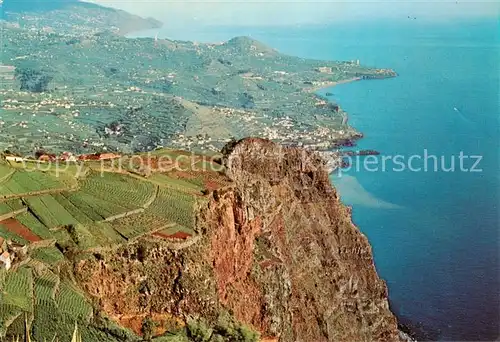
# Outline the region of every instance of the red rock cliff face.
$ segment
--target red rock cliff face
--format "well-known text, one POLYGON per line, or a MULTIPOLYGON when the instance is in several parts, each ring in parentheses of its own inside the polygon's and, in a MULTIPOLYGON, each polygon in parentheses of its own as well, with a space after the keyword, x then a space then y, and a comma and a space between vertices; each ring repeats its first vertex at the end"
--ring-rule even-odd
POLYGON ((109 253, 102 253, 98 260, 86 259, 75 264, 75 272, 85 290, 95 298, 102 310, 121 323, 140 333, 140 323, 146 315, 166 317, 183 321, 189 315, 200 316, 213 323, 221 310, 228 310, 239 320, 259 330, 264 338, 285 342, 354 341, 398 341, 397 321, 388 308, 386 285, 376 274, 370 246, 366 238, 352 223, 349 209, 342 205, 323 168, 323 162, 316 154, 295 148, 285 148, 265 140, 257 139, 246 139, 225 149, 225 160, 227 175, 232 181, 231 186, 213 191, 207 205, 200 208, 198 224, 200 240, 192 246, 178 250, 171 250, 160 241, 147 238, 109 253))
POLYGON ((226 158, 227 174, 235 183, 234 189, 227 191, 216 191, 206 216, 207 232, 211 240, 211 261, 213 265, 219 299, 223 306, 231 309, 239 320, 251 324, 267 336, 277 337, 281 341, 385 341, 398 340, 397 323, 388 306, 386 285, 376 274, 370 246, 366 238, 352 223, 349 209, 341 204, 319 157, 302 149, 285 148, 262 139, 245 139, 229 149, 226 158))

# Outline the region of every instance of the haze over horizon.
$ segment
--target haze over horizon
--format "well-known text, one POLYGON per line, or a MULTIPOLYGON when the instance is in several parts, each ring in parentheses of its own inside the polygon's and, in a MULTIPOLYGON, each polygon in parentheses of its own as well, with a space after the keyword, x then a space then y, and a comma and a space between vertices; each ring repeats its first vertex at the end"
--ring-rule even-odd
POLYGON ((500 7, 499 2, 491 0, 478 2, 469 2, 450 0, 438 0, 431 3, 427 1, 382 1, 376 0, 354 1, 341 0, 335 1, 317 1, 313 2, 302 0, 289 1, 279 0, 268 2, 261 0, 246 2, 242 0, 196 1, 189 1, 167 0, 160 2, 148 0, 122 1, 108 0, 86 0, 88 1, 111 7, 122 9, 135 14, 160 20, 168 27, 179 27, 229 26, 272 26, 322 24, 341 21, 376 19, 423 20, 442 21, 481 17, 498 18, 500 7))

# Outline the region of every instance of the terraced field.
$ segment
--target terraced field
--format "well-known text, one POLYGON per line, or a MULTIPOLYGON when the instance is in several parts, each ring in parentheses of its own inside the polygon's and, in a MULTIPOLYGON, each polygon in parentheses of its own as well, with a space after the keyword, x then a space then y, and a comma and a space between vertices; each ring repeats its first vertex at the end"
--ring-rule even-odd
POLYGON ((21 200, 17 199, 15 200, 9 200, 5 202, 0 202, 0 217, 8 216, 10 214, 16 212, 25 208, 21 200))
POLYGON ((172 175, 161 173, 157 173, 148 178, 151 182, 155 182, 157 184, 180 191, 186 192, 190 192, 196 194, 200 194, 204 188, 203 181, 199 178, 192 178, 191 176, 183 178, 177 177, 172 175))
POLYGON ((114 230, 122 236, 126 240, 131 240, 139 237, 154 231, 170 226, 174 225, 175 223, 167 219, 156 216, 149 211, 142 213, 118 219, 110 223, 114 230))
POLYGON ((17 198, 43 192, 54 192, 63 190, 68 188, 67 184, 58 180, 55 176, 49 173, 41 172, 31 172, 23 170, 15 170, 13 174, 6 180, 2 183, 0 183, 0 200, 2 199, 17 198))
POLYGON ((189 228, 179 225, 175 225, 175 226, 163 229, 155 232, 153 235, 154 236, 167 239, 185 240, 189 238, 195 234, 193 230, 189 228))
POLYGON ((64 256, 59 249, 54 246, 50 246, 52 247, 43 247, 35 249, 31 256, 33 259, 38 260, 49 265, 55 265, 59 262, 63 260, 64 260, 64 256))
POLYGON ((155 189, 154 185, 148 182, 141 181, 137 179, 119 174, 105 172, 101 174, 97 173, 93 173, 85 178, 81 183, 81 191, 104 201, 118 205, 130 210, 142 207, 151 197, 154 193, 155 189))
POLYGON ((41 238, 32 232, 29 228, 25 226, 15 219, 11 218, 9 218, 9 219, 1 221, 0 220, 0 225, 5 229, 14 234, 30 242, 34 242, 42 240, 41 239, 41 238))
POLYGON ((1 304, 10 307, 14 307, 18 310, 29 313, 33 313, 33 278, 31 269, 22 267, 15 272, 9 272, 6 277, 2 291, 2 297, 1 304))
MULTIPOLYGON (((202 156, 194 156, 186 152, 166 149, 154 151, 147 159, 164 157, 173 160, 182 155, 183 171, 157 172, 146 178, 137 175, 108 172, 99 172, 91 165, 74 167, 88 170, 83 177, 80 173, 76 178, 71 169, 59 177, 55 177, 55 173, 30 171, 10 167, 5 163, 0 163, 0 171, 4 174, 11 174, 0 186, 0 218, 13 218, 8 227, 0 223, 0 236, 21 243, 28 243, 35 240, 34 235, 40 239, 53 239, 81 249, 118 244, 150 233, 177 225, 190 230, 194 228, 196 204, 203 198, 205 191, 226 185, 224 178, 218 172, 196 170, 213 162, 202 156), (32 231, 33 236, 24 235, 22 229, 32 231), (72 188, 67 184, 77 184, 72 188)), ((52 259, 39 254, 38 259, 52 259)))
POLYGON ((27 212, 16 216, 17 220, 28 228, 35 234, 43 239, 49 239, 53 238, 53 234, 50 231, 48 227, 43 224, 40 220, 31 213, 27 212))
POLYGON ((178 190, 163 188, 159 192, 157 198, 150 207, 149 211, 156 216, 189 228, 194 228, 195 220, 195 213, 196 197, 188 192, 183 192, 178 190))
MULTIPOLYGON (((58 340, 71 340, 75 322, 80 322, 82 336, 85 341, 117 341, 113 336, 88 324, 93 314, 91 302, 69 277, 59 270, 69 267, 68 258, 75 258, 115 247, 142 237, 181 242, 195 237, 196 208, 207 199, 207 190, 227 185, 227 181, 220 173, 191 170, 195 164, 186 159, 183 171, 156 172, 143 176, 133 173, 96 172, 95 167, 85 166, 89 171, 76 177, 69 172, 56 177, 55 172, 40 172, 21 170, 18 165, 14 168, 0 161, 0 236, 21 246, 28 245, 24 252, 9 251, 16 257, 10 270, 0 269, 0 340, 6 336, 23 335, 25 318, 30 325, 33 339, 37 341, 51 341, 57 333, 58 340)), ((181 151, 167 151, 171 158, 185 154, 181 151)), ((156 151, 158 157, 165 151, 156 151)))
POLYGON ((66 225, 73 225, 79 223, 72 214, 67 211, 52 195, 41 195, 41 196, 25 198, 24 200, 32 212, 44 225, 50 229, 66 225))
POLYGON ((15 171, 15 170, 10 167, 6 162, 2 161, 0 161, 0 184, 1 184, 8 180, 15 171))
POLYGON ((76 317, 84 320, 89 319, 92 313, 92 307, 86 300, 83 295, 77 291, 69 281, 64 281, 60 283, 56 296, 55 300, 60 311, 67 314, 71 317, 76 317))
MULTIPOLYGON (((24 323, 25 317, 31 324, 33 338, 37 341, 51 340, 56 336, 70 341, 75 322, 79 322, 83 328, 92 316, 92 306, 83 293, 66 280, 61 280, 59 275, 47 269, 37 276, 29 267, 23 267, 14 272, 10 272, 6 277, 2 293, 2 299, 0 303, 0 331, 3 335, 24 336, 24 323)), ((92 335, 102 336, 104 341, 110 338, 94 329, 84 328, 87 336, 92 335)), ((93 340, 88 341, 98 341, 101 339, 93 340)))
POLYGON ((1 237, 7 240, 11 240, 17 243, 25 245, 30 243, 30 241, 17 234, 9 229, 5 226, 1 224, 0 225, 0 237, 1 237))

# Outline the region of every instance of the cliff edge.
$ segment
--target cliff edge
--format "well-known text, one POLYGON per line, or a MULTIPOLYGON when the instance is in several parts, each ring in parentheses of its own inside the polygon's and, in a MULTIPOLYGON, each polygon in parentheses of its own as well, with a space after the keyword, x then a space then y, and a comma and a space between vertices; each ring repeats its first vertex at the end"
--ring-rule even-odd
POLYGON ((232 207, 235 224, 227 222, 218 228, 212 239, 213 251, 225 250, 224 254, 214 256, 214 267, 219 286, 219 298, 236 313, 236 317, 257 327, 267 334, 278 337, 283 341, 384 341, 397 340, 397 322, 388 307, 386 286, 376 273, 370 246, 366 238, 352 223, 350 210, 340 203, 338 195, 330 182, 322 160, 317 154, 296 148, 286 148, 261 139, 244 139, 229 149, 226 158, 227 175, 235 182, 235 191, 220 195, 209 215, 213 216, 232 207), (241 251, 246 251, 248 256, 242 257, 241 251))
MULTIPOLYGON (((223 161, 229 185, 213 190, 198 210, 196 242, 180 248, 171 248, 160 241, 144 238, 126 246, 75 262, 74 272, 83 289, 95 299, 95 305, 114 321, 140 334, 144 332, 145 318, 160 321, 170 320, 172 325, 183 326, 194 318, 203 318, 207 325, 215 327, 205 338, 215 334, 222 313, 228 313, 236 320, 259 332, 262 339, 268 341, 399 341, 396 318, 389 310, 386 285, 377 275, 369 242, 352 222, 350 209, 343 205, 328 178, 324 163, 316 153, 297 148, 283 147, 263 139, 249 138, 225 146, 223 161)), ((159 335, 165 331, 156 331, 152 335, 159 335)))

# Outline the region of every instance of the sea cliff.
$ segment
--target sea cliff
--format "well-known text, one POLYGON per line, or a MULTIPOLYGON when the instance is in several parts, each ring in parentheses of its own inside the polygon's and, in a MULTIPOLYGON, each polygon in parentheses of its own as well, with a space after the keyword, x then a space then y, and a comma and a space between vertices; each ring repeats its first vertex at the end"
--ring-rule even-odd
MULTIPOLYGON (((355 79, 393 77, 393 70, 368 68, 352 62, 315 61, 284 55, 248 37, 237 37, 221 44, 204 44, 161 39, 128 39, 122 35, 142 27, 158 27, 160 23, 91 4, 58 0, 51 9, 9 11, 1 23, 5 43, 2 53, 2 110, 5 130, 0 130, 0 146, 10 149, 0 159, 0 205, 9 218, 0 222, 0 232, 9 268, 0 269, 0 338, 14 338, 28 331, 35 340, 70 340, 76 322, 85 341, 279 341, 398 341, 397 321, 389 308, 386 285, 376 274, 371 247, 365 237, 352 222, 350 209, 343 205, 328 178, 328 166, 315 150, 330 150, 341 146, 352 146, 361 135, 348 125, 345 111, 310 92, 314 89, 355 79), (207 157, 224 146, 220 161, 207 157), (54 161, 66 163, 66 169, 52 168, 54 161), (36 169, 33 153, 46 169, 36 169)), ((330 152, 335 168, 339 163, 339 153, 330 152)))
POLYGON ((145 317, 185 322, 191 317, 203 318, 208 326, 215 326, 222 312, 229 312, 235 320, 259 332, 262 339, 278 341, 395 341, 400 339, 395 316, 389 310, 386 285, 376 273, 371 248, 367 239, 352 222, 350 209, 342 204, 328 177, 323 160, 316 153, 293 147, 284 147, 263 139, 249 138, 226 146, 223 160, 229 185, 213 190, 206 203, 198 208, 196 229, 199 235, 197 243, 174 251, 157 240, 140 239, 115 251, 75 262, 74 270, 77 278, 87 293, 94 297, 99 309, 122 325, 141 333, 145 317))

